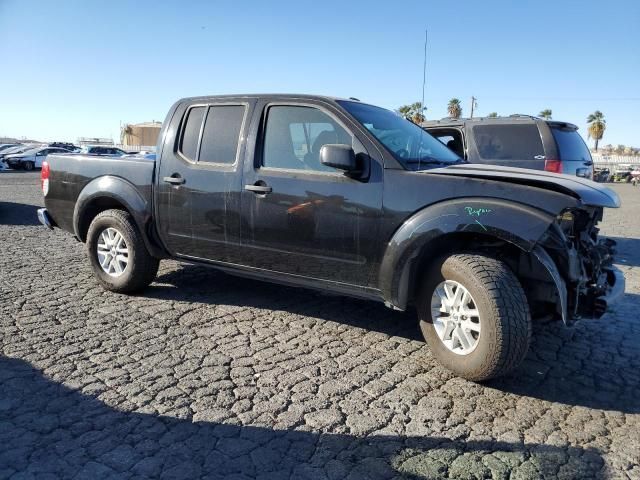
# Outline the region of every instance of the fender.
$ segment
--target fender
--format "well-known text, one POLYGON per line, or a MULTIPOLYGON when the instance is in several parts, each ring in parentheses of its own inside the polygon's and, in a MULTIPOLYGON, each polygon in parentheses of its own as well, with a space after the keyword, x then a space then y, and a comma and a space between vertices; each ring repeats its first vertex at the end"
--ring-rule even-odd
POLYGON ((132 216, 150 253, 155 256, 163 255, 158 247, 152 243, 148 237, 146 227, 151 220, 151 206, 149 201, 142 196, 137 187, 127 180, 117 176, 105 175, 96 178, 89 182, 81 191, 76 201, 73 216, 73 226, 76 237, 84 243, 85 239, 81 233, 82 229, 81 221, 84 213, 94 200, 105 198, 113 199, 125 207, 132 216))
POLYGON ((408 218, 394 234, 388 244, 381 263, 379 278, 380 289, 386 305, 396 309, 404 310, 407 306, 413 264, 428 243, 447 234, 460 233, 473 233, 493 237, 511 243, 526 252, 531 252, 540 238, 555 219, 554 216, 537 209, 515 202, 483 197, 469 197, 441 202, 422 209, 408 218))

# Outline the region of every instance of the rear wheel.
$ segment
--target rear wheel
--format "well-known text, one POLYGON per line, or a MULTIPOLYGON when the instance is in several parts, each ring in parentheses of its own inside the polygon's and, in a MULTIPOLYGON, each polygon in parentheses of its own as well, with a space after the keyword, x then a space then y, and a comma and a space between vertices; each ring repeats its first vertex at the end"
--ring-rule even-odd
POLYGON ((447 368, 463 378, 475 381, 480 381, 506 374, 520 364, 528 350, 531 334, 531 319, 526 296, 517 278, 505 263, 487 256, 476 254, 455 254, 441 260, 427 274, 423 282, 418 301, 418 311, 422 332, 436 358, 447 368))
POLYGON ((24 170, 28 171, 32 171, 34 168, 34 162, 30 161, 26 161, 28 162, 24 162, 23 165, 24 170))
POLYGON ((113 209, 100 212, 91 223, 87 235, 86 247, 91 265, 98 280, 105 289, 116 292, 127 293, 138 291, 148 286, 156 276, 159 264, 159 260, 150 255, 138 230, 130 214, 122 210, 113 209))

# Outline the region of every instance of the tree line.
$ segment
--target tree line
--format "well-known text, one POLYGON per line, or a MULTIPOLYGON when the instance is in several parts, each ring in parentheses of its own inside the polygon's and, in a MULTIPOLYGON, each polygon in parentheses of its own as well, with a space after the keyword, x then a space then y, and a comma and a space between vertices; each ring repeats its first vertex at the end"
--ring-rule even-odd
MULTIPOLYGON (((587 117, 588 131, 588 138, 594 139, 594 149, 597 153, 599 142, 603 138, 606 128, 606 121, 604 115, 601 111, 597 110, 587 117)), ((413 102, 415 103, 401 106, 395 111, 400 115, 406 119, 418 125, 426 121, 425 112, 428 108, 420 102, 413 102)), ((461 118, 463 111, 461 100, 457 98, 452 98, 447 105, 447 110, 449 118, 456 119, 461 118)), ((538 116, 546 120, 552 120, 553 111, 547 108, 539 112, 538 116)), ((495 118, 499 116, 497 112, 491 112, 486 117, 495 118)), ((622 145, 618 145, 618 147, 623 147, 624 151, 632 150, 630 151, 638 150, 622 145)), ((475 98, 474 97, 473 102, 476 107, 475 98)))

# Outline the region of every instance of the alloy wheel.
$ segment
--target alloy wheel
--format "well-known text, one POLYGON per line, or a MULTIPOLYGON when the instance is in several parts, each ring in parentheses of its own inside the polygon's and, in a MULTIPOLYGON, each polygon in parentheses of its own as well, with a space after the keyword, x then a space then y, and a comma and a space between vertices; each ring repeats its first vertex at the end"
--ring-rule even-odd
POLYGON ((475 301, 468 290, 461 283, 451 280, 445 280, 436 287, 433 293, 431 301, 431 312, 433 324, 438 336, 447 349, 459 355, 467 355, 473 352, 478 345, 481 331, 481 318, 475 301))

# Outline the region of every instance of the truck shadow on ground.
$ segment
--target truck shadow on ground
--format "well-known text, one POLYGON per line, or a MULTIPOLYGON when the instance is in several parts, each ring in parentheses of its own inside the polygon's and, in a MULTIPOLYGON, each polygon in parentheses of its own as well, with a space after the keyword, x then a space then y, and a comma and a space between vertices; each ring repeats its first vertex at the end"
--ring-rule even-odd
POLYGON ((24 226, 39 225, 37 213, 38 206, 11 202, 0 201, 0 225, 9 225, 24 226))
MULTIPOLYGON (((176 479, 207 478, 367 478, 490 478, 530 478, 593 478, 606 468, 601 454, 597 449, 494 441, 455 441, 442 438, 391 436, 359 436, 225 424, 126 411, 112 407, 94 396, 86 395, 49 379, 27 362, 2 356, 0 360, 0 454, 0 477, 8 478, 16 472, 24 472, 27 479, 37 475, 61 478, 127 478, 132 476, 176 479)), ((116 392, 107 390, 112 403, 131 406, 116 392)))
MULTIPOLYGON (((507 377, 486 382, 486 386, 504 391, 552 402, 632 413, 640 413, 640 342, 636 342, 637 335, 623 336, 639 329, 635 321, 634 305, 640 304, 639 296, 627 294, 614 314, 609 313, 600 320, 582 322, 571 328, 565 327, 560 321, 541 324, 534 322, 534 333, 529 354, 521 366, 507 377)), ((167 300, 233 305, 251 308, 281 310, 298 315, 322 319, 413 341, 423 341, 414 312, 393 312, 379 303, 336 296, 329 296, 303 289, 286 287, 229 276, 206 267, 181 265, 178 269, 158 277, 157 282, 144 292, 145 297, 167 300)))
POLYGON ((617 242, 617 246, 616 263, 626 266, 640 266, 640 255, 637 253, 640 252, 640 239, 636 238, 614 237, 607 237, 617 242))

